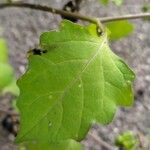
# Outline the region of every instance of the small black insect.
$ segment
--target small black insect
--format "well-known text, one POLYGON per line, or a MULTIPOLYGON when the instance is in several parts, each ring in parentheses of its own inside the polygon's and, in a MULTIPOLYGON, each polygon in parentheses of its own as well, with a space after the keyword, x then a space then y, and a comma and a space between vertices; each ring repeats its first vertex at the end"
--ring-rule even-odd
POLYGON ((35 48, 33 49, 28 51, 27 57, 28 56, 29 57, 31 55, 41 55, 48 52, 46 51, 48 50, 37 49, 39 48, 35 48))
POLYGON ((7 131, 15 136, 17 135, 18 128, 19 124, 19 120, 16 116, 10 115, 8 115, 10 114, 6 115, 3 119, 1 123, 4 129, 7 130, 7 131))
MULTIPOLYGON (((77 12, 79 11, 79 2, 76 0, 72 0, 70 1, 64 5, 63 10, 70 12, 74 12, 72 13, 77 12)), ((77 22, 77 19, 71 17, 67 17, 62 15, 63 20, 64 19, 67 19, 73 22, 77 22)))
POLYGON ((36 49, 33 49, 31 50, 34 56, 35 55, 42 55, 42 54, 47 52, 47 50, 45 50, 34 48, 36 49))

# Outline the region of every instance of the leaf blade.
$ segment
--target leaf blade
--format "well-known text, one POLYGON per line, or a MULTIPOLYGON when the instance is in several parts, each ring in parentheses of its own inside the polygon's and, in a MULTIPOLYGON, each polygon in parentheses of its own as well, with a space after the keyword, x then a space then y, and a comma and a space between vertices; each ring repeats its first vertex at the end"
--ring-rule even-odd
MULTIPOLYGON (((114 95, 118 92, 113 88, 108 86, 106 87, 113 92, 107 97, 107 93, 103 91, 106 90, 104 86, 105 82, 102 70, 104 66, 105 70, 105 74, 108 80, 113 74, 111 71, 107 72, 107 67, 111 68, 112 62, 107 58, 108 56, 115 60, 118 64, 118 59, 110 50, 107 43, 107 37, 105 33, 100 39, 94 32, 91 32, 91 27, 84 27, 67 21, 63 21, 59 31, 46 32, 41 37, 41 47, 47 51, 47 53, 40 56, 36 55, 31 55, 29 58, 29 65, 27 73, 18 81, 18 86, 19 84, 21 94, 18 101, 18 105, 21 113, 21 128, 16 140, 20 142, 28 140, 47 141, 57 141, 71 139, 79 141, 84 138, 85 135, 94 121, 105 124, 111 121, 116 109, 116 105, 127 105, 127 102, 122 103, 122 90, 119 98, 114 95), (32 123, 28 121, 32 119, 32 123)), ((111 81, 113 82, 121 87, 127 90, 127 101, 130 103, 133 96, 129 96, 131 93, 131 83, 129 83, 129 87, 123 85, 127 80, 121 76, 123 75, 114 67, 117 77, 121 79, 121 81, 116 81, 116 77, 111 81)), ((128 71, 129 69, 126 65, 126 67, 127 76, 132 77, 129 81, 133 80, 133 72, 128 71)), ((125 68, 124 66, 120 68, 125 68)))

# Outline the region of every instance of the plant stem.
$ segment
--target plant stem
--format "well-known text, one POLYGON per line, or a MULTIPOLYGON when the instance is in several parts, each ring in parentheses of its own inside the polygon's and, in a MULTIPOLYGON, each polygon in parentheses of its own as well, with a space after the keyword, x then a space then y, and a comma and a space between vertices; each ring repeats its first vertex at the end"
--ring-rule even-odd
POLYGON ((44 6, 37 4, 21 3, 2 3, 4 4, 0 4, 0 9, 8 7, 21 7, 33 9, 38 10, 49 12, 55 14, 63 15, 63 16, 67 17, 71 17, 73 18, 82 20, 94 23, 98 23, 97 22, 96 18, 86 16, 76 13, 68 12, 63 10, 50 7, 46 6, 44 6))
POLYGON ((101 30, 103 33, 103 28, 101 22, 100 24, 100 20, 98 21, 97 22, 97 18, 86 16, 76 13, 74 13, 66 11, 59 9, 58 9, 51 7, 44 6, 37 4, 21 3, 15 2, 17 3, 6 3, 0 4, 0 9, 8 7, 21 7, 33 9, 38 10, 49 12, 54 14, 58 14, 66 17, 71 17, 73 18, 82 20, 90 22, 96 24, 101 30))
POLYGON ((104 23, 109 22, 122 20, 131 19, 136 19, 141 18, 150 17, 150 13, 141 13, 137 14, 132 14, 120 16, 112 17, 104 17, 100 19, 102 23, 103 22, 104 23))
POLYGON ((15 3, 4 3, 0 4, 0 9, 8 7, 21 7, 28 8, 32 9, 39 10, 52 13, 55 14, 64 15, 62 16, 71 17, 77 19, 84 20, 82 21, 87 21, 98 25, 101 30, 103 30, 102 24, 100 22, 104 23, 114 21, 130 19, 134 19, 141 18, 150 17, 150 13, 146 13, 134 14, 126 15, 115 17, 107 17, 99 18, 99 22, 98 19, 94 17, 86 16, 76 13, 68 12, 60 9, 52 8, 54 7, 43 6, 38 4, 34 4, 24 3, 17 2, 15 3))

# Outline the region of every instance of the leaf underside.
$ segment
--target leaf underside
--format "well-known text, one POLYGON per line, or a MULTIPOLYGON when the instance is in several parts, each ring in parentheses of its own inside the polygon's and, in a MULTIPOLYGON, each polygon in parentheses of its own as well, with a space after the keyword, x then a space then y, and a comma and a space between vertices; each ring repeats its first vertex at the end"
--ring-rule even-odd
POLYGON ((110 50, 107 41, 107 36, 105 33, 103 36, 99 37, 96 32, 96 27, 92 25, 86 27, 63 20, 59 31, 51 31, 42 34, 40 38, 40 45, 43 50, 47 50, 47 52, 40 55, 30 55, 29 60, 29 64, 27 72, 19 79, 18 84, 20 91, 20 95, 17 103, 21 113, 21 127, 16 141, 19 142, 35 140, 38 141, 48 142, 72 139, 79 141, 84 138, 92 124, 96 122, 103 124, 107 124, 113 119, 117 106, 131 106, 133 97, 131 83, 134 78, 134 74, 124 62, 110 50))

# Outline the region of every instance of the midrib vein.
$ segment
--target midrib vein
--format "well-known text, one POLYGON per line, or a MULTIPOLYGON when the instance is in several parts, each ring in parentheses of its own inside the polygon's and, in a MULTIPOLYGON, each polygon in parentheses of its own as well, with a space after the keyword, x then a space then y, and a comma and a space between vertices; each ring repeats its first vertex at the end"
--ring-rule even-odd
MULTIPOLYGON (((63 100, 64 97, 69 90, 74 84, 81 76, 84 71, 85 71, 88 66, 94 59, 98 54, 100 50, 100 48, 101 50, 104 45, 105 41, 105 38, 102 43, 100 45, 98 49, 94 55, 90 57, 89 61, 84 65, 82 70, 81 71, 71 82, 65 89, 61 97, 59 98, 58 103, 59 101, 59 100, 63 100)), ((57 135, 61 127, 63 119, 63 113, 62 115, 62 121, 61 121, 59 129, 57 131, 56 135, 57 135)))

